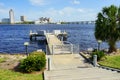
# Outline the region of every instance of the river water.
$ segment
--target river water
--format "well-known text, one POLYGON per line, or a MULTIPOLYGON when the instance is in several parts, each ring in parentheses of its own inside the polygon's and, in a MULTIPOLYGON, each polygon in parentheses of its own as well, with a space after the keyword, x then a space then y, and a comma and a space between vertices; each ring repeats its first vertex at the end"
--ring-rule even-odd
MULTIPOLYGON (((25 41, 30 42, 30 45, 28 47, 28 51, 30 52, 38 49, 42 49, 45 50, 45 43, 41 42, 42 41, 31 42, 29 39, 29 34, 30 30, 36 31, 37 30, 50 30, 48 31, 57 30, 65 30, 68 34, 68 41, 74 44, 75 44, 79 45, 80 51, 87 50, 89 48, 97 48, 97 44, 96 40, 94 36, 94 31, 95 25, 93 24, 64 24, 60 25, 54 24, 46 24, 42 25, 0 25, 0 53, 24 53, 25 51, 25 46, 23 45, 25 41)), ((105 43, 103 43, 101 44, 102 48, 108 48, 107 44, 105 43)))

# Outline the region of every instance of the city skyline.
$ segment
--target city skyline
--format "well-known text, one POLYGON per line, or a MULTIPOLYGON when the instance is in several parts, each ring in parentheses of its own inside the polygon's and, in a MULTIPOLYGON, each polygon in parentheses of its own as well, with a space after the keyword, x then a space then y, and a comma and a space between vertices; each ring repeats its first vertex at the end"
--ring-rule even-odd
POLYGON ((53 1, 47 0, 21 0, 23 1, 19 0, 0 0, 0 21, 3 18, 8 18, 9 16, 8 12, 9 12, 10 9, 13 9, 15 18, 16 21, 20 21, 20 16, 22 15, 26 16, 28 20, 36 20, 41 17, 49 17, 53 19, 53 21, 87 21, 91 20, 92 21, 96 19, 97 13, 101 11, 103 7, 113 5, 111 4, 118 6, 118 7, 120 6, 119 1, 120 3, 120 0, 92 0, 88 1, 84 0, 51 0, 53 1))

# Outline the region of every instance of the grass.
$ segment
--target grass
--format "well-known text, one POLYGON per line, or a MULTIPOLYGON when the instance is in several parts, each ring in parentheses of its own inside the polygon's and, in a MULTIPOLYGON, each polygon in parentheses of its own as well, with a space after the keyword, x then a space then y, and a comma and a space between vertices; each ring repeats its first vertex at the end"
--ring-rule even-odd
POLYGON ((42 78, 42 74, 25 74, 17 72, 15 72, 10 70, 0 69, 0 80, 44 80, 42 78))
POLYGON ((0 58, 0 63, 4 62, 6 59, 4 58, 0 58))
POLYGON ((120 69, 120 55, 114 55, 110 56, 106 56, 106 59, 104 60, 99 62, 99 64, 105 66, 113 68, 120 69))

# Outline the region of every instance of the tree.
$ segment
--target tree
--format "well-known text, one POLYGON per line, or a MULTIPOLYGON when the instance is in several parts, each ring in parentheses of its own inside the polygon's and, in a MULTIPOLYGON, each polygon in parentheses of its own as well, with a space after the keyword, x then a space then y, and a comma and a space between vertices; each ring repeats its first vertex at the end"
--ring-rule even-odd
POLYGON ((117 7, 113 5, 109 6, 111 7, 104 7, 102 11, 103 12, 99 12, 97 18, 95 25, 95 37, 97 40, 101 40, 107 42, 109 46, 109 51, 110 53, 114 51, 116 52, 116 43, 119 39, 120 41, 120 7, 117 7))

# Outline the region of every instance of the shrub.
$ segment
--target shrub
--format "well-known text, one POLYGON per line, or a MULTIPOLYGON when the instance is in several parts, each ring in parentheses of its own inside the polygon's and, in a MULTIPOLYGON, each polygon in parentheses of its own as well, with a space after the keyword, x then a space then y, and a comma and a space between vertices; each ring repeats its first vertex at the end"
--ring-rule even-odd
POLYGON ((29 72, 38 71, 42 70, 45 66, 46 62, 45 53, 41 52, 32 52, 29 56, 21 61, 20 65, 20 69, 25 72, 29 72))
POLYGON ((102 51, 96 51, 92 53, 91 56, 92 61, 93 60, 93 56, 96 55, 97 55, 97 61, 99 61, 103 58, 105 57, 105 53, 102 51))

